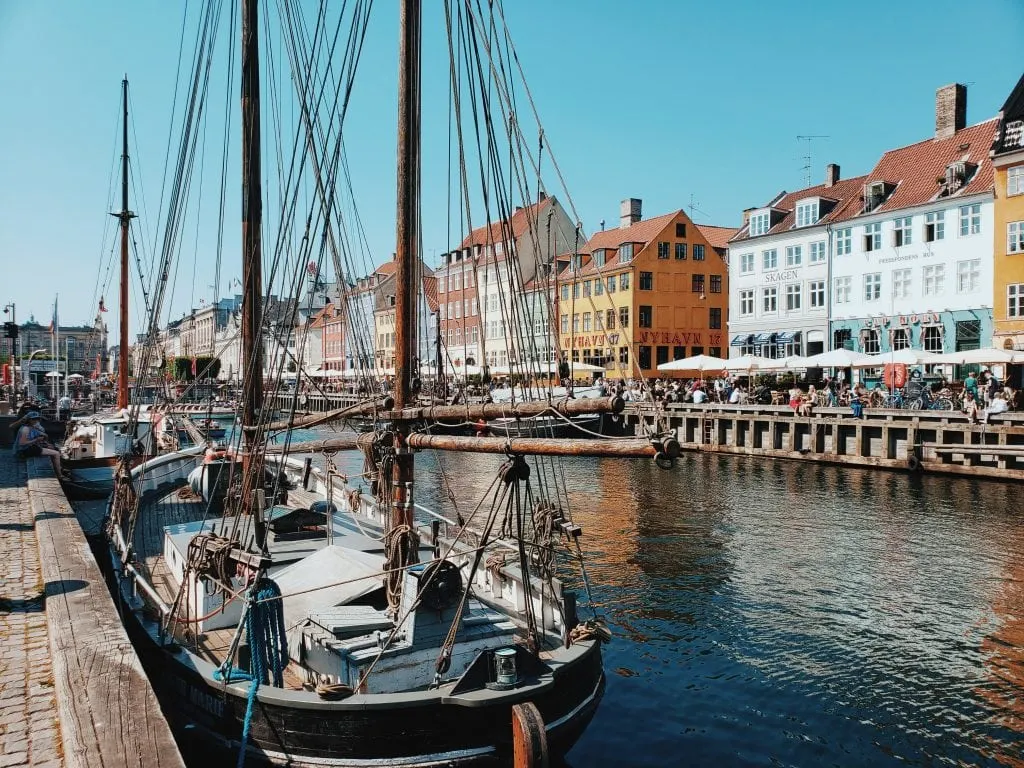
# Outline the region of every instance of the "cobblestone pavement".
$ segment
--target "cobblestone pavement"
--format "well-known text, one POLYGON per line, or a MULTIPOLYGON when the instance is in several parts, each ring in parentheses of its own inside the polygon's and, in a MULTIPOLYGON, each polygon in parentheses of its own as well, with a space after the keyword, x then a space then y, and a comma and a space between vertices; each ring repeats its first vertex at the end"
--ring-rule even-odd
POLYGON ((7 450, 0 452, 0 768, 15 766, 33 766, 37 768, 59 768, 63 763, 51 664, 37 544, 27 491, 25 465, 13 459, 7 450))

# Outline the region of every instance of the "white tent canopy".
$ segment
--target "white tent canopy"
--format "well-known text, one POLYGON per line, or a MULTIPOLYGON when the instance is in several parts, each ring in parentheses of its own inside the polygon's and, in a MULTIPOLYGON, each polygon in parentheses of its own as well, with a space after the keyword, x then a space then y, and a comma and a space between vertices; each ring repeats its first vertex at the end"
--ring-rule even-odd
POLYGON ((725 370, 725 366, 728 361, 721 358, 702 354, 685 358, 662 364, 657 367, 659 371, 721 371, 725 370))
POLYGON ((741 356, 728 359, 723 367, 726 371, 743 371, 762 370, 775 362, 772 359, 750 354, 746 354, 741 356))
POLYGON ((936 355, 935 363, 958 364, 988 364, 992 365, 1019 362, 1024 362, 1024 353, 990 347, 971 350, 967 350, 936 355))
POLYGON ((866 356, 872 360, 873 364, 866 364, 862 367, 882 366, 888 363, 894 363, 910 365, 935 364, 941 363, 941 356, 937 354, 918 349, 904 348, 904 349, 866 356))
POLYGON ((48 378, 62 378, 64 375, 57 371, 51 371, 47 373, 46 372, 45 377, 48 378))
POLYGON ((868 355, 843 348, 837 349, 815 355, 806 358, 807 365, 811 367, 833 368, 854 367, 870 367, 877 364, 872 361, 868 355), (862 364, 866 358, 869 360, 867 365, 862 364))

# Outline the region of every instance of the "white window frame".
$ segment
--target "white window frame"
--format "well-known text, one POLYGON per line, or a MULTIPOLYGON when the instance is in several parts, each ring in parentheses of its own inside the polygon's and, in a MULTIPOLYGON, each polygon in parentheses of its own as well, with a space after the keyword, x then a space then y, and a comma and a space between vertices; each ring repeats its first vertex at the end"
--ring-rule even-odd
POLYGON ((1024 317, 1024 283, 1007 284, 1007 317, 1010 318, 1024 317))
POLYGON ((1024 221, 1016 221, 1007 223, 1007 253, 1024 253, 1024 221))
POLYGON ((786 246, 786 264, 787 268, 801 266, 802 262, 802 245, 786 246))
POLYGON ((865 252, 869 252, 881 250, 881 222, 875 222, 870 224, 866 224, 864 230, 864 248, 865 252))
POLYGON ((910 297, 912 285, 912 269, 908 268, 899 269, 893 270, 892 274, 893 288, 893 299, 901 299, 910 297))
POLYGON ((800 311, 802 308, 802 285, 798 283, 786 285, 786 312, 800 311))
POLYGON ((922 272, 922 296, 937 296, 944 292, 944 284, 945 272, 943 263, 933 265, 924 265, 922 272))
POLYGON ((925 214, 925 242, 933 242, 940 241, 945 239, 945 211, 935 211, 925 214), (929 240, 928 233, 928 227, 932 227, 932 236, 929 240))
POLYGON ((1007 168, 1007 177, 1006 192, 1007 196, 1012 196, 1024 194, 1024 164, 1007 168))
POLYGON ((778 269, 778 256, 777 249, 773 248, 762 251, 762 267, 763 271, 773 271, 778 269))
POLYGON ((825 286, 826 284, 824 280, 810 281, 808 286, 809 302, 809 306, 813 309, 825 308, 825 286))
POLYGON ((912 217, 900 217, 894 220, 893 239, 894 248, 912 244, 913 240, 912 227, 913 220, 912 217))
POLYGON ((980 285, 981 279, 981 258, 961 261, 957 262, 957 293, 972 293, 977 291, 980 285))
POLYGON ((810 244, 809 264, 812 264, 826 262, 826 241, 816 241, 811 243, 810 244))
POLYGON ((965 237, 981 233, 981 203, 967 204, 959 207, 960 218, 960 236, 965 237))
POLYGON ((740 274, 750 274, 754 272, 754 253, 752 252, 740 254, 740 274))
POLYGON ((818 220, 819 201, 816 199, 811 201, 801 202, 797 204, 796 213, 797 227, 803 227, 815 224, 818 220))
POLYGON ((754 313, 754 309, 755 293, 754 289, 747 289, 739 291, 740 307, 740 316, 752 316, 754 313))
POLYGON ((770 228, 770 212, 763 212, 750 215, 749 236, 754 237, 766 234, 770 228))
POLYGON ((852 226, 835 230, 836 246, 836 256, 852 254, 852 226))
POLYGON ((778 310, 778 290, 776 286, 762 288, 762 308, 764 314, 777 314, 778 310))
POLYGON ((881 296, 881 272, 866 273, 863 278, 863 294, 865 302, 871 302, 880 300, 881 296))
POLYGON ((833 302, 836 304, 850 303, 852 295, 852 276, 841 276, 834 278, 833 284, 833 302))

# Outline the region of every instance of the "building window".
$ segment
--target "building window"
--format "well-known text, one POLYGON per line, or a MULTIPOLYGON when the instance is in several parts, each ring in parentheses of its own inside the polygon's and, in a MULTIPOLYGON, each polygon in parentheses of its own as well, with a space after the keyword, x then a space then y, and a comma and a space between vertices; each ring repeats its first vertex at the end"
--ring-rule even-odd
POLYGON ((944 211, 933 212, 927 213, 925 217, 925 236, 924 238, 926 242, 934 242, 944 239, 944 211))
POLYGON ((754 254, 752 253, 740 254, 740 274, 750 274, 754 272, 754 254))
POLYGON ((740 316, 750 316, 754 314, 754 289, 749 289, 740 291, 740 316))
POLYGON ((682 359, 686 357, 686 346, 673 346, 673 360, 678 360, 682 359))
POLYGON ((639 290, 653 290, 653 272, 640 271, 638 286, 639 290))
POLYGON ((572 290, 572 299, 576 299, 580 298, 580 283, 573 283, 572 290))
POLYGON ((619 286, 620 290, 624 291, 629 289, 630 285, 630 273, 627 272, 620 275, 620 281, 619 286))
POLYGON ((693 244, 692 259, 695 261, 703 261, 705 258, 705 246, 702 244, 693 244))
POLYGON ((624 329, 629 327, 629 307, 621 307, 619 310, 619 324, 620 328, 624 329))
POLYGON ((881 222, 876 222, 865 226, 864 241, 864 251, 869 252, 881 249, 881 222))
POLYGON ((1009 284, 1007 287, 1007 317, 1024 317, 1024 284, 1009 284))
POLYGON ((1024 194, 1024 165, 1020 165, 1012 167, 1007 170, 1007 184, 1006 193, 1008 196, 1024 194))
POLYGON ((610 294, 616 292, 617 280, 617 276, 611 276, 606 279, 607 292, 610 294))
POLYGON ((912 217, 902 217, 894 220, 893 241, 893 245, 896 247, 912 244, 912 217))
POLYGON ((634 255, 634 243, 626 243, 619 246, 618 253, 620 262, 627 263, 631 261, 634 255))
POLYGON ((852 253, 852 228, 849 227, 835 230, 836 246, 836 255, 847 255, 852 253))
POLYGON ((766 234, 769 229, 770 214, 767 212, 750 216, 750 223, 749 232, 751 237, 754 237, 766 234))
POLYGON ((961 351, 978 349, 980 347, 981 335, 981 320, 955 321, 955 351, 961 351))
POLYGON ((812 225, 816 223, 818 219, 818 201, 816 201, 797 204, 797 227, 803 227, 812 225))
POLYGON ((928 265, 923 268, 923 296, 929 296, 938 295, 942 293, 944 289, 944 265, 928 265))
POLYGON ((833 349, 845 349, 853 351, 853 346, 852 333, 850 329, 838 329, 833 334, 833 349))
POLYGON ((721 357, 721 347, 710 347, 709 352, 710 356, 715 357, 721 357))
POLYGON ((879 335, 877 331, 872 329, 868 329, 863 331, 861 336, 863 351, 868 354, 877 354, 880 352, 879 335))
POLYGON ((786 311, 792 311, 801 309, 801 304, 802 286, 799 284, 791 284, 786 286, 786 311))
POLYGON ((778 258, 776 249, 762 251, 762 267, 764 271, 776 270, 778 267, 778 258))
POLYGON ((922 345, 924 350, 930 352, 943 352, 943 335, 941 326, 927 326, 922 329, 922 345))
POLYGON ((966 236, 981 233, 981 204, 973 204, 959 207, 960 221, 960 236, 966 236))
POLYGON ((973 259, 971 260, 961 261, 957 263, 957 293, 969 293, 977 291, 980 283, 980 259, 973 259))
POLYGON ((825 241, 819 241, 810 243, 810 252, 809 263, 820 263, 826 261, 826 245, 825 241))
POLYGON ((643 328, 653 328, 653 310, 651 306, 641 305, 638 308, 638 327, 643 328))
POLYGON ((1024 252, 1024 221, 1016 221, 1007 224, 1007 253, 1020 253, 1024 252))
POLYGON ((583 282, 583 297, 586 298, 591 296, 592 286, 592 282, 589 280, 583 282))
POLYGON ((908 330, 903 328, 893 329, 892 336, 892 349, 895 351, 910 348, 909 334, 908 330))
POLYGON ((621 366, 626 366, 629 362, 629 346, 622 346, 618 348, 618 361, 621 366))
POLYGON ((675 243, 675 260, 685 260, 687 257, 687 243, 675 243))
POLYGON ((865 275, 863 280, 864 288, 864 301, 874 301, 879 299, 881 295, 881 273, 871 273, 865 275))
POLYGON ((811 281, 809 284, 809 299, 811 308, 823 308, 825 305, 825 281, 811 281))
POLYGON ((574 313, 572 317, 572 323, 573 333, 579 333, 580 327, 580 317, 579 313, 574 313))
POLYGON ((657 255, 658 259, 670 259, 670 242, 658 242, 657 251, 657 255))
POLYGON ((710 275, 710 293, 722 293, 722 275, 710 275))
POLYGON ((802 261, 802 246, 796 245, 798 246, 786 246, 786 267, 793 267, 800 266, 802 261))
POLYGON ((705 290, 705 274, 692 274, 692 293, 704 294, 705 290))
POLYGON ((676 238, 686 238, 686 223, 676 223, 676 238))
POLYGON ((892 275, 893 281, 893 298, 906 298, 910 297, 912 269, 899 269, 893 271, 892 275))
POLYGON ((762 295, 763 313, 776 313, 778 309, 778 291, 776 287, 763 288, 762 295))
POLYGON ((604 282, 602 278, 598 278, 593 281, 593 287, 594 295, 599 296, 604 295, 604 282))
POLYGON ((616 309, 610 309, 606 311, 606 326, 607 330, 614 330, 616 326, 616 309))
POLYGON ((596 267, 601 267, 605 266, 606 262, 605 249, 596 249, 592 255, 592 260, 596 267))
POLYGON ((709 329, 722 329, 722 309, 717 307, 709 308, 709 329))
POLYGON ((651 346, 644 345, 639 347, 638 354, 638 364, 641 369, 651 369, 651 346))
POLYGON ((656 365, 662 365, 669 362, 669 346, 656 346, 656 365))
POLYGON ((584 333, 592 331, 591 322, 591 312, 584 312, 582 318, 583 316, 583 325, 582 329, 584 333))

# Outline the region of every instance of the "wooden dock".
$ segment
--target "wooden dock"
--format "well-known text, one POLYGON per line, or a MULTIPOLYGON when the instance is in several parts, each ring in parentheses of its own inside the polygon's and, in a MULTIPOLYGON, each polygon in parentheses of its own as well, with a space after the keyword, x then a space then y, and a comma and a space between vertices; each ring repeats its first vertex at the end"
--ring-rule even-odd
MULTIPOLYGON (((799 416, 789 406, 669 404, 660 410, 660 425, 674 430, 682 450, 779 458, 901 470, 979 476, 1007 480, 1024 480, 1024 413, 1003 413, 984 424, 972 424, 960 412, 865 409, 861 417, 855 417, 849 408, 819 408, 809 417, 799 416)), ((651 405, 630 403, 625 419, 635 430, 641 421, 652 425, 657 414, 651 405)))
MULTIPOLYGON (((184 763, 153 690, 125 630, 103 576, 79 524, 47 460, 31 459, 28 463, 28 492, 38 545, 41 577, 45 594, 45 610, 64 763, 69 768, 183 768, 184 763)), ((0 461, 14 461, 8 455, 0 461)))

